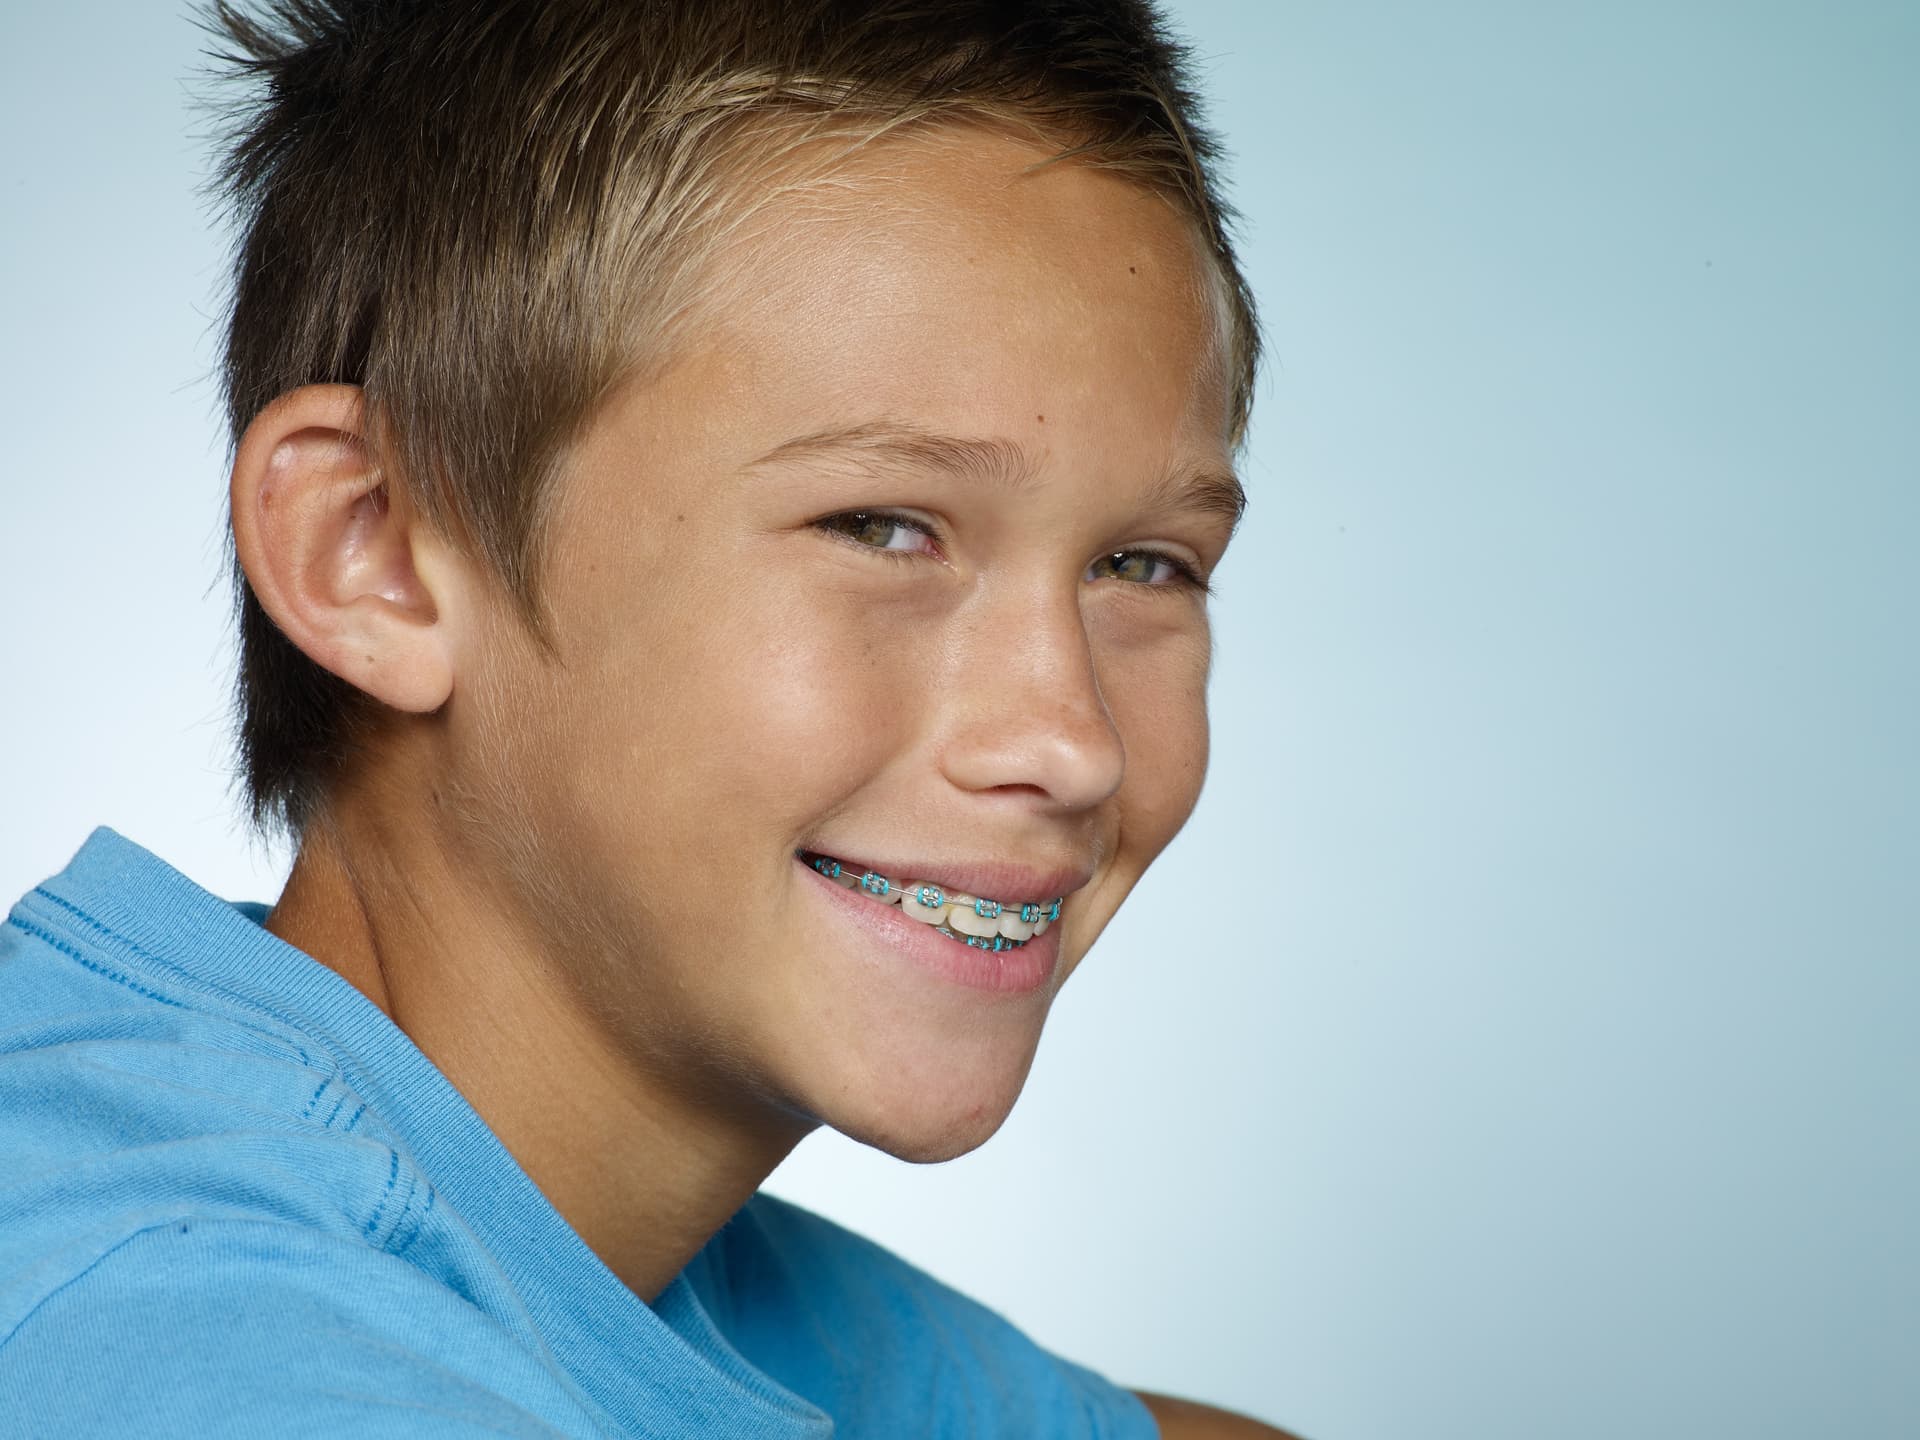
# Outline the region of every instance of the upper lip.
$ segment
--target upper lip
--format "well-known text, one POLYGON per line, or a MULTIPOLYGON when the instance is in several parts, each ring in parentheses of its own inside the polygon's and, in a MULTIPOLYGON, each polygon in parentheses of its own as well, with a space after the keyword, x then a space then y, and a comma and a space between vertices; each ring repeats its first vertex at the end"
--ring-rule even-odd
POLYGON ((950 892, 962 892, 978 898, 1017 902, 1049 901, 1084 887, 1092 878, 1093 866, 1041 869, 1002 860, 875 860, 828 847, 807 847, 806 853, 830 857, 857 874, 872 871, 904 885, 920 882, 935 884, 950 892))

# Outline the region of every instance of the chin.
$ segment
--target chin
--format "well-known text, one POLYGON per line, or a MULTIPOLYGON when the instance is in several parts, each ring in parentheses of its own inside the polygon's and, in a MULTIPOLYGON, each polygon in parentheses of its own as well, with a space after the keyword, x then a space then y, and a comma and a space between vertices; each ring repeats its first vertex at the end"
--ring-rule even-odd
POLYGON ((961 1116, 916 1117, 903 1123, 901 1117, 889 1116, 873 1122, 851 1121, 830 1123, 846 1137, 912 1164, 931 1164, 955 1159, 979 1147, 997 1131, 1011 1109, 1011 1104, 985 1112, 977 1111, 961 1116))
POLYGON ((899 1064, 871 1063, 860 1065, 855 1073, 836 1077, 833 1101, 817 1112, 825 1124, 854 1140, 910 1163, 925 1164, 954 1159, 983 1145, 1004 1123, 1022 1091, 1036 1048, 1028 1043, 1015 1055, 971 1057, 962 1062, 948 1054, 945 1064, 918 1056, 899 1064))

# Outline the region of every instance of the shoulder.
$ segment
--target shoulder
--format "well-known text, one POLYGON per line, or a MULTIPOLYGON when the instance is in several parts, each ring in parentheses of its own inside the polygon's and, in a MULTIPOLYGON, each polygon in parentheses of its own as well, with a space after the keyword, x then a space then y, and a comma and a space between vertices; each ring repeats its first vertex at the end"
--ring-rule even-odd
POLYGON ((171 1220, 132 1232, 39 1300, 0 1341, 0 1388, 22 1433, 84 1437, 132 1434, 200 1437, 260 1434, 269 1423, 278 1434, 452 1437, 596 1433, 589 1416, 515 1337, 449 1290, 382 1252, 308 1228, 271 1220, 171 1220))
POLYGON ((906 1432, 936 1414, 941 1434, 1148 1437, 1156 1433, 1151 1415, 1138 1398, 1091 1369, 1048 1350, 996 1312, 864 1236, 794 1203, 760 1191, 741 1209, 704 1253, 703 1298, 720 1329, 748 1360, 829 1411, 847 1434, 906 1432))
POLYGON ((0 939, 0 1283, 0 1393, 21 1433, 73 1436, 258 1434, 270 1414, 278 1434, 439 1435, 596 1433, 565 1387, 556 1383, 509 1306, 487 1292, 488 1271, 410 1157, 333 1057, 293 1026, 127 965, 87 941, 84 915, 61 920, 16 908, 0 939))
POLYGON ((108 954, 89 951, 75 931, 36 926, 17 907, 0 940, 0 1151, 10 1161, 0 1174, 0 1340, 48 1296, 126 1243, 144 1251, 208 1222, 250 1220, 329 1235, 358 1247, 380 1249, 402 1238, 412 1210, 425 1199, 423 1186, 337 1067, 288 1028, 219 1007, 115 969, 108 954))

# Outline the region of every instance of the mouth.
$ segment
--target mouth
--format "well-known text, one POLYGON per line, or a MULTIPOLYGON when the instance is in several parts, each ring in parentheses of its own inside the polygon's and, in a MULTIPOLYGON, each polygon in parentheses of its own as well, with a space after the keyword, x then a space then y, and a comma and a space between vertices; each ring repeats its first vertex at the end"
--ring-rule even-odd
MULTIPOLYGON (((1065 894, 1046 900, 1004 900, 976 894, 939 880, 886 873, 876 867, 801 848, 794 857, 840 887, 923 924, 935 934, 975 949, 999 952, 1022 948, 1044 933, 1060 916, 1065 894)), ((1039 876, 1066 889, 1084 883, 1074 875, 1039 876)))

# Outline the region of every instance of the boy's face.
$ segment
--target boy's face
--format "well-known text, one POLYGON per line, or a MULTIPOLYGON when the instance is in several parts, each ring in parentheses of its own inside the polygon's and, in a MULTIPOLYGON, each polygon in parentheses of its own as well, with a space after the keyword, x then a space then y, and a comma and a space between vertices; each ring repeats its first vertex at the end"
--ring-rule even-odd
POLYGON ((1197 801, 1207 760, 1210 638, 1204 599, 1147 549, 1211 570, 1227 545, 1229 521, 1202 503, 1154 494, 1158 481, 1230 470, 1222 321, 1189 223, 1131 181, 1069 163, 1019 175, 1046 151, 957 128, 877 143, 821 185, 773 201, 725 255, 715 290, 670 368, 613 396, 573 451, 560 483, 548 577, 561 663, 476 636, 447 713, 450 777, 484 822, 461 835, 490 889, 552 956, 619 1055, 702 1102, 816 1120, 910 1160, 947 1159, 987 1139, 1018 1097, 1053 996, 1197 801), (924 861, 1079 873, 1085 885, 993 898, 1065 901, 1047 936, 1003 957, 940 940, 977 964, 1042 965, 1032 987, 1005 991, 959 983, 851 907, 875 903, 833 886, 794 857, 798 849, 870 863, 898 880, 945 879, 924 861), (1027 475, 953 469, 898 439, 909 432, 996 442, 1031 465, 1027 475), (849 518, 832 534, 815 521, 885 507, 935 532, 849 518), (790 447, 789 441, 868 426, 866 447, 790 447))

